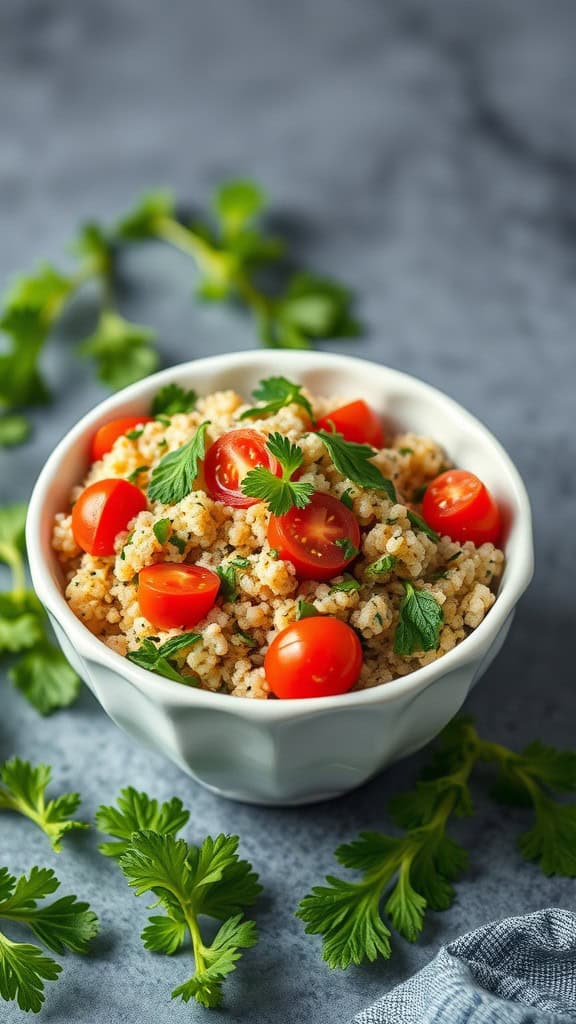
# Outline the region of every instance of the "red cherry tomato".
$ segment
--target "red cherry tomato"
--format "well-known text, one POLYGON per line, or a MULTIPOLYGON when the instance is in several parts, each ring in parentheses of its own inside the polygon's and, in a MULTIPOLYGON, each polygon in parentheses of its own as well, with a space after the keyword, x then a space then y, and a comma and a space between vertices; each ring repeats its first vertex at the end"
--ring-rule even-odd
POLYGON ((360 546, 360 527, 352 512, 341 501, 330 495, 315 491, 309 504, 303 509, 291 508, 287 514, 279 517, 271 516, 268 529, 268 539, 271 547, 279 551, 280 557, 293 563, 300 578, 304 579, 327 580, 337 575, 356 557, 357 551, 347 549, 347 541, 355 550, 360 546))
POLYGON ((441 535, 447 535, 452 539, 459 542, 471 541, 477 545, 487 542, 498 543, 502 526, 500 510, 495 500, 480 479, 473 474, 464 470, 452 469, 438 476, 428 485, 423 498, 422 513, 429 526, 441 535))
POLYGON ((317 428, 329 431, 335 431, 343 435, 346 441, 364 444, 368 444, 375 448, 379 449, 383 447, 385 442, 384 433, 381 421, 373 409, 363 400, 356 400, 329 413, 318 421, 317 428))
POLYGON ((134 416, 115 419, 102 425, 97 431, 93 439, 91 453, 92 461, 99 460, 112 449, 113 445, 117 438, 126 434, 137 427, 152 421, 150 417, 144 416, 134 416))
POLYGON ((156 628, 163 629, 181 628, 188 629, 196 625, 210 610, 214 605, 220 585, 220 579, 216 573, 203 566, 172 563, 157 563, 141 570, 139 574, 138 599, 141 612, 156 628))
POLYGON ((117 534, 126 529, 129 522, 140 512, 147 508, 146 496, 137 487, 123 479, 104 479, 90 485, 83 491, 72 510, 72 531, 77 544, 86 552, 92 555, 103 556, 114 554, 114 542, 117 534))
POLYGON ((359 677, 362 665, 362 651, 359 639, 353 629, 341 620, 331 617, 318 616, 304 619, 294 623, 282 631, 272 642, 265 656, 264 665, 266 677, 273 694, 282 699, 330 696, 344 693, 351 689, 359 677))
POLYGON ((217 439, 207 452, 204 464, 204 474, 208 492, 212 498, 233 507, 248 507, 257 503, 258 499, 245 496, 241 489, 241 482, 250 470, 258 466, 264 466, 278 477, 282 477, 282 467, 266 448, 266 437, 254 429, 239 429, 228 432, 217 439))

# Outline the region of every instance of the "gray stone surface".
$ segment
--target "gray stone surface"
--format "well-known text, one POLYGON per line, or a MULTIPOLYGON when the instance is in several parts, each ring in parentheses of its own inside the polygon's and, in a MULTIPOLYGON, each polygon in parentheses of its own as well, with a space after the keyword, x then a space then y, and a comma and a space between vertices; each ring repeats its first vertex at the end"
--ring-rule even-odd
MULTIPOLYGON (((576 380, 574 194, 576 151, 573 45, 576 11, 570 2, 434 2, 215 0, 101 0, 97 3, 4 0, 0 6, 0 282, 43 257, 60 258, 80 219, 114 217, 140 189, 166 183, 185 199, 203 201, 212 184, 228 174, 249 173, 264 181, 296 250, 310 265, 341 276, 357 289, 367 337, 337 347, 414 373, 446 390, 488 423, 516 460, 529 486, 536 520, 537 572, 504 650, 468 704, 489 736, 517 746, 535 737, 560 745, 574 745, 574 675, 570 641, 574 626, 574 385, 576 380)), ((144 952, 138 936, 146 913, 114 868, 97 854, 94 833, 72 839, 58 858, 28 823, 5 815, 0 823, 0 861, 19 872, 38 862, 56 865, 65 889, 85 895, 101 915, 102 933, 90 958, 65 957, 65 975, 50 991, 41 1019, 57 1024, 161 1024, 165 1021, 340 1022, 429 960, 442 942, 492 918, 551 905, 573 906, 574 881, 543 877, 520 859, 513 842, 523 814, 502 814, 479 794, 476 817, 457 826, 471 853, 471 866, 450 912, 431 916, 416 947, 396 939, 392 962, 331 974, 291 913, 299 897, 333 867, 332 850, 359 829, 385 827, 387 796, 412 784, 424 755, 407 760, 346 799, 303 810, 272 810, 229 804, 198 788, 167 763, 136 748, 115 729, 86 691, 75 708, 42 722, 5 683, 0 690, 0 756, 20 755, 53 763, 57 788, 79 787, 87 816, 129 782, 162 797, 177 793, 192 807, 191 838, 222 829, 238 831, 267 888, 257 913, 263 939, 227 986, 226 1011, 211 1013, 169 1000, 169 992, 189 970, 186 957, 160 958, 144 952)), ((126 313, 158 327, 165 363, 253 346, 250 323, 226 310, 205 310, 190 303, 191 267, 179 256, 153 246, 126 257, 126 313)), ((73 352, 74 323, 68 320, 45 355, 56 403, 35 416, 38 430, 26 449, 0 455, 0 501, 25 498, 53 443, 103 394, 73 352)), ((2 1024, 22 1020, 19 1010, 2 1005, 2 1024)), ((89 324, 88 298, 75 315, 89 324)))

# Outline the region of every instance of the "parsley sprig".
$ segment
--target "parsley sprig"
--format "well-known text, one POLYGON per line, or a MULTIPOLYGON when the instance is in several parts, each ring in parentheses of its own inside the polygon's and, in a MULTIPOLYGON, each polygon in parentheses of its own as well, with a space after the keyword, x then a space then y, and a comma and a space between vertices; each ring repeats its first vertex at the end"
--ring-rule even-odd
POLYGON ((164 504, 176 504, 190 493, 199 470, 199 462, 203 459, 205 451, 205 433, 210 421, 205 421, 197 429, 191 440, 174 451, 164 456, 152 472, 151 479, 148 489, 148 496, 151 501, 158 501, 164 504))
POLYGON ((260 339, 265 346, 277 348, 309 348, 314 339, 357 335, 360 327, 351 314, 352 293, 336 281, 307 272, 289 273, 280 262, 284 254, 284 243, 264 232, 260 222, 267 200, 263 190, 252 181, 235 180, 224 183, 214 191, 210 216, 190 223, 179 218, 174 200, 169 192, 158 191, 145 194, 130 213, 119 222, 116 232, 117 238, 135 241, 151 238, 162 239, 192 258, 200 274, 197 296, 205 301, 218 302, 240 301, 253 316, 260 339), (276 288, 264 290, 259 273, 262 267, 277 266, 276 288))
POLYGON ((337 849, 336 856, 342 867, 361 872, 360 880, 353 881, 330 875, 325 886, 316 886, 300 903, 297 914, 306 924, 306 932, 323 936, 323 958, 335 969, 391 956, 390 926, 409 941, 415 941, 422 929, 426 910, 446 910, 455 898, 453 884, 467 867, 467 852, 446 833, 451 819, 473 813, 469 780, 478 762, 491 762, 499 772, 491 796, 504 803, 532 807, 535 817, 532 827, 519 837, 519 848, 525 859, 536 861, 544 874, 560 874, 576 878, 576 805, 556 800, 555 793, 576 792, 576 754, 533 743, 518 754, 501 745, 481 739, 469 718, 459 717, 444 730, 431 765, 413 791, 396 797, 389 807, 393 821, 402 832, 399 836, 369 831, 337 849))
POLYGON ((238 837, 229 835, 209 836, 198 846, 168 834, 147 829, 133 833, 127 848, 119 859, 120 866, 137 897, 151 891, 165 913, 151 916, 142 934, 145 948, 159 953, 172 954, 181 948, 188 934, 194 960, 193 975, 173 990, 171 998, 180 998, 187 1003, 192 998, 205 1007, 219 1007, 223 999, 222 982, 235 969, 242 949, 252 947, 258 939, 254 921, 244 919, 243 910, 254 903, 261 889, 250 864, 238 856, 238 837), (210 944, 205 937, 201 921, 205 916, 223 922, 210 944))
POLYGON ((158 647, 152 638, 145 638, 138 649, 127 653, 127 659, 143 668, 156 673, 166 678, 192 686, 198 686, 198 679, 193 675, 183 675, 174 663, 175 656, 183 650, 192 646, 201 640, 201 634, 194 632, 186 632, 169 639, 158 647))
POLYGON ((129 847, 133 833, 145 830, 152 830, 164 835, 175 835, 186 825, 190 817, 190 812, 184 808, 180 799, 175 797, 161 804, 144 792, 138 791, 132 787, 122 789, 117 799, 117 806, 100 805, 96 814, 96 826, 103 833, 112 836, 115 841, 102 842, 98 848, 103 855, 118 860, 129 847))
MULTIPOLYGON (((98 919, 87 903, 79 901, 75 895, 64 896, 50 903, 42 902, 57 890, 60 884, 52 869, 35 866, 29 873, 18 878, 10 874, 6 867, 0 867, 0 919, 26 926, 41 943, 59 955, 68 950, 79 953, 87 952, 89 942, 98 933, 98 919)), ((45 1000, 45 982, 56 980, 63 969, 61 965, 35 944, 12 941, 2 929, 0 935, 0 997, 6 1001, 16 1000, 21 1011, 39 1012, 45 1000)))
POLYGON ((46 800, 46 791, 51 779, 51 767, 45 764, 33 766, 30 762, 14 758, 0 767, 0 811, 5 810, 16 812, 28 818, 48 836, 55 852, 60 852, 63 837, 70 831, 90 828, 89 824, 71 818, 82 800, 77 792, 64 793, 54 799, 46 800))
POLYGON ((0 660, 12 658, 8 676, 11 682, 41 714, 46 715, 56 709, 70 705, 78 696, 80 680, 61 652, 49 639, 47 617, 39 601, 26 584, 24 553, 24 531, 26 516, 26 507, 23 503, 0 508, 0 560, 9 566, 12 576, 10 589, 0 593, 0 660))
POLYGON ((336 432, 330 432, 322 429, 316 432, 323 442, 336 468, 345 478, 362 487, 385 491, 391 501, 396 502, 396 492, 393 482, 384 476, 375 464, 370 460, 378 453, 369 445, 346 441, 342 435, 336 432))
POLYGON ((305 410, 314 425, 315 419, 311 404, 302 391, 302 387, 283 377, 279 376, 261 380, 252 393, 253 398, 265 404, 247 409, 240 415, 239 419, 262 417, 275 414, 283 408, 293 404, 300 406, 305 410))
POLYGON ((276 431, 267 438, 267 450, 275 457, 282 467, 282 477, 276 477, 267 467, 259 466, 249 471, 242 481, 241 487, 244 494, 267 502, 272 513, 278 516, 286 514, 291 507, 303 508, 309 503, 314 490, 312 483, 291 480, 292 476, 301 465, 303 460, 303 453, 301 448, 276 431))

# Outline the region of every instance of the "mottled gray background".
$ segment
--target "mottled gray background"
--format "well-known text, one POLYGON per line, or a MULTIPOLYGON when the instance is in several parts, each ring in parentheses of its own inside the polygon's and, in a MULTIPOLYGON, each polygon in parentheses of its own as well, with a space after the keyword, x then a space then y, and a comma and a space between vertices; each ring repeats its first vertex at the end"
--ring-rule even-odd
MULTIPOLYGON (((400 367, 442 387, 483 419, 500 438, 522 470, 532 497, 536 520, 537 572, 503 652, 469 703, 488 736, 517 746, 534 738, 574 746, 574 389, 576 374, 576 120, 575 7, 569 2, 383 2, 379 0, 210 0, 100 0, 96 3, 1 0, 0 14, 0 282, 43 257, 61 260, 78 222, 88 216, 112 219, 143 188, 168 184, 184 199, 203 202, 213 183, 226 175, 253 174, 269 188, 278 220, 307 264, 340 276, 357 289, 368 335, 337 348, 400 367)), ((319 957, 319 940, 306 937, 291 912, 299 898, 333 866, 332 849, 359 829, 385 827, 388 795, 412 784, 423 757, 411 758, 344 800, 303 810, 269 810, 229 804, 203 791, 160 758, 138 750, 113 727, 86 691, 76 707, 43 722, 5 683, 0 690, 0 756, 20 755, 53 763, 58 787, 80 787, 87 816, 128 782, 164 797, 177 793, 193 808, 190 838, 223 829, 238 831, 267 888, 257 912, 263 939, 227 986, 226 1011, 213 1013, 169 1001, 169 990, 188 975, 188 959, 153 957, 139 943, 145 901, 134 899, 116 869, 97 854, 95 834, 79 835, 58 858, 28 822, 7 816, 1 819, 0 860, 18 872, 38 861, 56 865, 67 889, 87 896, 102 918, 102 934, 89 958, 66 957, 65 974, 50 990, 42 1019, 57 1024, 161 1024, 168 1021, 345 1022, 354 1012, 429 960, 441 942, 494 917, 574 902, 575 882, 545 878, 521 860, 513 842, 524 815, 500 811, 478 796, 476 817, 456 829, 471 851, 471 866, 450 912, 431 916, 416 947, 396 939, 392 962, 331 974, 319 957)), ((152 246, 126 258, 126 314, 158 328, 165 363, 253 346, 251 324, 226 309, 205 310, 190 302, 191 266, 177 254, 152 246)), ((38 470, 57 439, 103 395, 71 348, 75 317, 50 345, 45 364, 57 402, 34 417, 39 429, 25 449, 0 454, 0 501, 27 497, 38 470)), ((2 1023, 21 1020, 19 1010, 1 1006, 2 1023)), ((83 302, 75 318, 89 318, 83 302)))

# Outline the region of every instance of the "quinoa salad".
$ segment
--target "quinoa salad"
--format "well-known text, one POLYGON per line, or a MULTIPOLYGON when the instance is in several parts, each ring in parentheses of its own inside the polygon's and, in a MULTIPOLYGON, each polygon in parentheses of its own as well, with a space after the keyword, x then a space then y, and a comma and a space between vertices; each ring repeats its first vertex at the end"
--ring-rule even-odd
POLYGON ((442 657, 481 623, 493 604, 504 563, 498 505, 475 475, 452 467, 449 456, 433 439, 409 432, 393 433, 359 396, 319 396, 279 376, 260 382, 251 401, 231 389, 199 397, 172 384, 162 389, 146 413, 105 424, 95 435, 88 472, 70 496, 70 508, 55 516, 52 541, 63 571, 66 600, 74 613, 94 635, 120 655, 181 683, 216 692, 258 699, 332 694, 388 683, 442 657))

